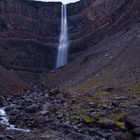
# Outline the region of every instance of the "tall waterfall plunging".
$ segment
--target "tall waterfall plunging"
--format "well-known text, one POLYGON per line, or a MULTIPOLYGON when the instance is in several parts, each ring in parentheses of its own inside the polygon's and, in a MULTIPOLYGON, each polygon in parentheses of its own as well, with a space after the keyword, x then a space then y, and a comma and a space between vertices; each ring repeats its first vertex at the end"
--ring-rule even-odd
POLYGON ((66 64, 67 64, 68 58, 67 59, 68 51, 68 36, 67 21, 67 9, 66 5, 62 4, 61 11, 61 33, 60 35, 59 44, 57 56, 56 68, 58 68, 66 64))

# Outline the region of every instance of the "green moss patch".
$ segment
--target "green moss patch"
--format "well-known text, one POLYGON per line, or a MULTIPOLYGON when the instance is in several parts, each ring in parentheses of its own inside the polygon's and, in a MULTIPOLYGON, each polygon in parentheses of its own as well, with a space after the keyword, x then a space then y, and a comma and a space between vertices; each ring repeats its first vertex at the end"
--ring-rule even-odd
POLYGON ((120 127, 121 126, 125 126, 125 123, 120 121, 116 121, 116 125, 120 127))

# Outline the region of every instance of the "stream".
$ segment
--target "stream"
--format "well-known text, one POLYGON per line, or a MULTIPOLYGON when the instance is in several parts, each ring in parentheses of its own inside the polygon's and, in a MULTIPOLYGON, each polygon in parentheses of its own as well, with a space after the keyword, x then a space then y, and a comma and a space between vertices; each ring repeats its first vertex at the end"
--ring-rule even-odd
POLYGON ((7 130, 14 130, 24 132, 30 132, 30 130, 28 129, 17 128, 16 126, 9 123, 9 120, 4 107, 2 108, 0 108, 0 123, 1 125, 6 127, 7 130))

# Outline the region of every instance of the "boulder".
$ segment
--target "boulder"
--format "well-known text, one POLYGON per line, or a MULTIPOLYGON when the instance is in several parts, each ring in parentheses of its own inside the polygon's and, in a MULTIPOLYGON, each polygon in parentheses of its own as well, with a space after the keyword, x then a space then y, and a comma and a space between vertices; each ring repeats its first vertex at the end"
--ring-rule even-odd
POLYGON ((108 139, 109 140, 134 140, 134 138, 130 132, 112 132, 108 139))
POLYGON ((106 119, 102 121, 100 121, 101 126, 105 128, 110 128, 108 129, 112 128, 115 128, 116 126, 116 125, 115 121, 114 121, 110 119, 106 119))
POLYGON ((140 127, 140 108, 138 109, 137 109, 128 114, 124 117, 125 124, 127 128, 131 130, 137 127, 140 127))
POLYGON ((29 113, 35 113, 39 111, 40 110, 40 106, 35 104, 32 105, 28 107, 27 107, 26 111, 29 113))
POLYGON ((54 88, 49 91, 49 95, 52 96, 50 95, 55 95, 59 93, 60 93, 59 87, 55 87, 57 88, 54 88))
POLYGON ((5 136, 4 135, 0 135, 0 140, 4 140, 5 136))
POLYGON ((136 128, 132 130, 132 132, 135 136, 136 135, 140 136, 140 127, 136 127, 136 128))

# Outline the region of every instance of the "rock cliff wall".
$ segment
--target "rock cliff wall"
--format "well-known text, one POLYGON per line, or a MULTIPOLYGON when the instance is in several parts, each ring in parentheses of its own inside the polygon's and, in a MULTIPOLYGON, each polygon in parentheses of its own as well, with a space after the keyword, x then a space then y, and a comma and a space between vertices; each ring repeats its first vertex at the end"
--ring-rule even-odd
MULTIPOLYGON (((49 3, 37 2, 25 0, 1 0, 0 3, 0 56, 0 63, 6 67, 13 68, 19 70, 40 71, 47 71, 53 69, 55 65, 57 48, 58 47, 60 30, 61 3, 49 3), (12 49, 13 51, 8 51, 12 49)), ((109 36, 121 30, 127 29, 131 24, 140 21, 140 12, 139 8, 140 2, 139 0, 82 0, 74 4, 68 4, 68 18, 69 38, 70 42, 69 51, 70 52, 69 59, 70 60, 74 59, 75 54, 82 51, 90 46, 95 44, 101 40, 105 37, 109 36)))

